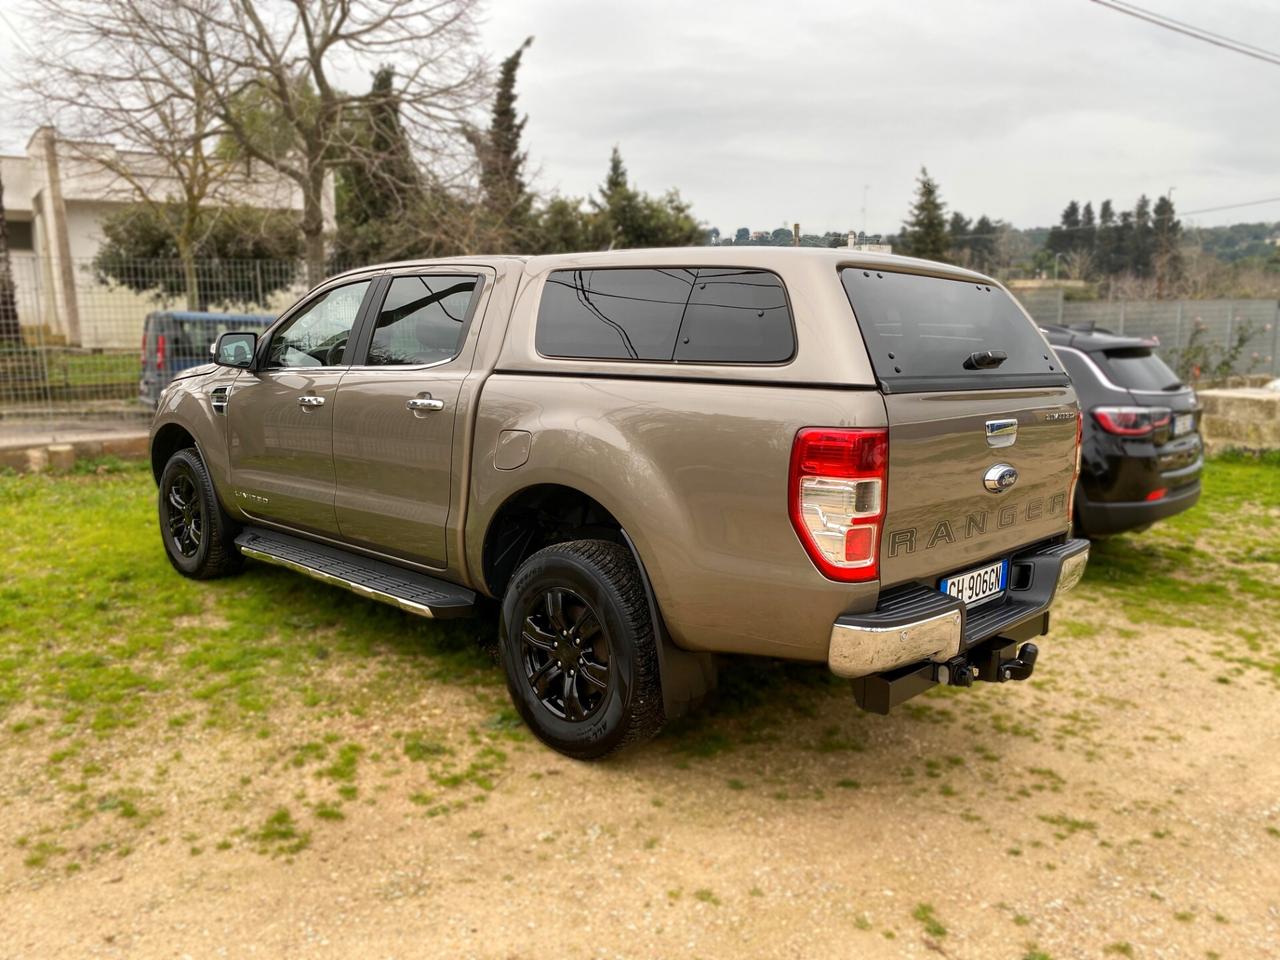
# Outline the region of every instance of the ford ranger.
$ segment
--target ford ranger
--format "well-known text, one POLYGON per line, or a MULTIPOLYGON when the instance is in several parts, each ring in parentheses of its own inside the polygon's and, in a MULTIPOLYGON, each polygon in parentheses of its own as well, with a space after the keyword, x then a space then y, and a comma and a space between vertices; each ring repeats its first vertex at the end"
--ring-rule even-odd
POLYGON ((225 332, 213 347, 213 363, 181 371, 159 400, 150 440, 163 545, 176 571, 198 579, 235 573, 246 558, 278 565, 426 617, 462 617, 489 599, 501 605, 498 649, 514 705, 539 739, 572 757, 595 758, 654 734, 666 718, 686 713, 715 688, 715 654, 748 654, 822 663, 851 682, 858 705, 880 713, 937 684, 1016 681, 1031 675, 1052 602, 1081 579, 1089 545, 1069 535, 1082 425, 1074 389, 1042 334, 1005 289, 989 277, 940 263, 837 249, 683 248, 530 257, 476 257, 369 267, 326 280, 261 332, 225 332))

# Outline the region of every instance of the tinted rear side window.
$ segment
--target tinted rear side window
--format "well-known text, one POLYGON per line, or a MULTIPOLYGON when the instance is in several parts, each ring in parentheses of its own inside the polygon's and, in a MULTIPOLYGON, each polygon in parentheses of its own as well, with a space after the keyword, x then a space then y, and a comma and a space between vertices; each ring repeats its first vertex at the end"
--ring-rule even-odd
POLYGON ((1128 389, 1142 391, 1158 391, 1173 390, 1182 386, 1180 379, 1160 357, 1145 348, 1110 350, 1094 355, 1109 377, 1115 384, 1128 389))
POLYGON ((1068 382, 1057 359, 1016 304, 1000 288, 972 282, 845 267, 840 274, 878 379, 886 393, 974 388, 1062 385, 1068 382), (1008 357, 996 367, 968 369, 965 360, 988 351, 1002 351, 1008 357))
POLYGON ((556 271, 550 274, 540 304, 535 341, 538 352, 547 357, 718 363, 778 363, 794 354, 793 324, 782 280, 767 271, 728 268, 687 268, 556 271))
POLYGON ((541 299, 535 341, 540 354, 556 357, 671 361, 677 332, 694 283, 695 271, 683 269, 607 269, 556 271, 549 276, 541 299))
POLYGON ((782 281, 776 275, 756 269, 698 269, 696 284, 685 310, 674 357, 677 361, 772 363, 788 360, 795 350, 791 315, 782 281))

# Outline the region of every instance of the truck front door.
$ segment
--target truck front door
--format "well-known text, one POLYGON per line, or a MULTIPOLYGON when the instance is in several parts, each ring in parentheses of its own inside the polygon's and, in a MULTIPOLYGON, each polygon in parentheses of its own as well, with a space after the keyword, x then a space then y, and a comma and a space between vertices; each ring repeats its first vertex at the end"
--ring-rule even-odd
POLYGON ((238 378, 227 404, 228 444, 233 494, 241 508, 251 516, 282 525, 331 536, 338 531, 334 507, 335 482, 332 449, 333 405, 339 382, 349 368, 349 343, 374 280, 367 279, 327 288, 302 305, 271 334, 260 369, 238 378))

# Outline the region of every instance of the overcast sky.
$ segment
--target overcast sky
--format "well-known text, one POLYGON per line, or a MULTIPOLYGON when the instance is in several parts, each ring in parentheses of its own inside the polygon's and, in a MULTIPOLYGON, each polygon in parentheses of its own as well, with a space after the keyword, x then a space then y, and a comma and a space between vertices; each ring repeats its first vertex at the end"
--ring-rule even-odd
MULTIPOLYGON (((1130 206, 1140 192, 1153 196, 1171 189, 1181 212, 1280 196, 1280 69, 1152 26, 1083 0, 880 0, 630 0, 489 0, 482 37, 495 64, 531 33, 536 38, 519 75, 520 109, 529 115, 526 141, 540 188, 585 195, 602 181, 611 145, 619 144, 634 183, 651 193, 677 187, 700 219, 729 233, 741 225, 766 230, 798 220, 806 232, 859 228, 864 225, 873 232, 897 230, 909 204, 919 167, 927 164, 950 208, 1030 226, 1053 224, 1070 198, 1130 206)), ((1280 52, 1280 5, 1273 0, 1142 0, 1142 6, 1280 52)), ((1201 224, 1280 219, 1280 203, 1190 217, 1201 224)), ((0 107, 0 150, 16 152, 30 135, 0 107)), ((10 29, 0 20, 0 58, 18 53, 10 29)))

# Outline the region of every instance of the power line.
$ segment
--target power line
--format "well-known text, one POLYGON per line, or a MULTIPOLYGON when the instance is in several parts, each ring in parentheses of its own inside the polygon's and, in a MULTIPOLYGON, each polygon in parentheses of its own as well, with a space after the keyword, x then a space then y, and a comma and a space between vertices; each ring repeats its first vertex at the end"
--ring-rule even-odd
POLYGON ((1280 66, 1280 54, 1254 46, 1166 16, 1120 0, 1090 0, 1092 2, 1112 10, 1147 22, 1171 31, 1274 65, 1280 66))
POLYGON ((1190 215, 1213 212, 1272 203, 1280 202, 1280 197, 1273 197, 1264 199, 1200 209, 1187 211, 1183 211, 1182 215, 1190 215))

